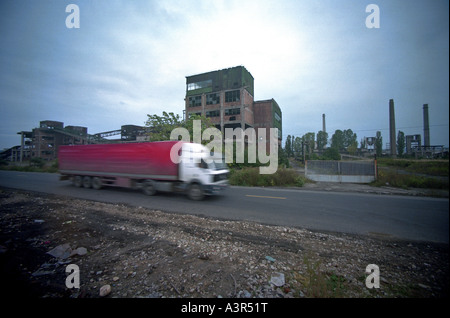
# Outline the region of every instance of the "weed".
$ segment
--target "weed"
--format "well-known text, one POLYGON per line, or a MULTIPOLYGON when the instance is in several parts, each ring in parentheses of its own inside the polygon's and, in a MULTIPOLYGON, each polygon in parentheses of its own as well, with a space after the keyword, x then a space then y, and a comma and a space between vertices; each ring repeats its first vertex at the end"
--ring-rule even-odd
POLYGON ((58 173, 58 160, 47 162, 40 158, 34 158, 28 162, 22 165, 19 164, 9 163, 5 165, 0 165, 0 169, 5 170, 15 171, 30 172, 37 172, 58 173))
POLYGON ((241 169, 232 169, 230 175, 229 182, 231 185, 250 186, 291 186, 302 187, 306 181, 303 177, 298 175, 293 169, 289 169, 281 168, 277 170, 274 174, 259 174, 259 168, 243 168, 241 169))
POLYGON ((431 177, 419 176, 411 174, 402 174, 394 172, 380 170, 378 174, 377 180, 372 183, 372 185, 377 186, 383 186, 387 185, 406 189, 409 188, 418 188, 441 189, 449 189, 449 184, 448 180, 444 180, 436 179, 431 177))
POLYGON ((377 161, 380 166, 391 167, 404 170, 410 172, 410 173, 425 174, 436 176, 449 176, 449 160, 415 160, 399 159, 385 158, 381 158, 377 161))
POLYGON ((344 297, 344 294, 348 287, 347 280, 343 277, 335 273, 328 273, 321 270, 322 265, 320 260, 313 261, 311 255, 307 255, 303 257, 303 262, 306 267, 304 275, 297 271, 292 272, 290 276, 291 276, 294 287, 303 290, 307 297, 318 298, 331 298, 344 297))

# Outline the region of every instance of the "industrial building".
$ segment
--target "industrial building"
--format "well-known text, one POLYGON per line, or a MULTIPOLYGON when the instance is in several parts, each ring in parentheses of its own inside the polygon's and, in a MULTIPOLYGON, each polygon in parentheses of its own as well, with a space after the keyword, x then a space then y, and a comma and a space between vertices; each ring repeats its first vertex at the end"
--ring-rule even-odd
MULTIPOLYGON (((193 114, 202 115, 210 119, 213 124, 224 134, 226 128, 241 128, 245 130, 250 127, 257 129, 258 128, 278 128, 278 139, 279 145, 281 145, 282 135, 282 113, 280 107, 274 99, 259 101, 254 101, 254 78, 243 65, 231 68, 189 76, 186 77, 186 86, 185 113, 188 118, 193 114)), ((267 129, 266 141, 269 142, 269 130, 267 129)))
MULTIPOLYGON (((424 145, 422 145, 422 139, 420 134, 408 135, 405 136, 406 146, 406 155, 413 155, 417 158, 435 158, 448 156, 448 150, 442 145, 430 145, 430 140, 429 108, 428 104, 423 104, 423 139, 424 145)), ((390 143, 389 141, 390 156, 395 158, 397 154, 396 143, 396 137, 395 118, 394 103, 393 99, 390 99, 389 104, 389 127, 390 143)))
POLYGON ((17 133, 21 136, 21 145, 13 147, 1 153, 1 158, 10 161, 20 162, 37 157, 47 160, 53 160, 57 158, 59 146, 64 145, 79 145, 100 143, 123 142, 144 141, 147 136, 147 127, 132 125, 122 125, 121 129, 98 133, 93 135, 89 134, 87 127, 77 126, 64 126, 63 122, 47 120, 40 122, 39 127, 35 128, 30 131, 21 131, 17 133), (121 135, 118 139, 113 137, 121 135), (109 136, 113 138, 107 139, 109 136))
MULTIPOLYGON (((270 150, 269 135, 269 128, 278 128, 278 144, 281 145, 282 135, 282 112, 277 102, 273 99, 254 101, 254 78, 242 65, 231 68, 219 70, 186 77, 185 115, 189 117, 193 114, 202 115, 211 119, 212 123, 224 134, 226 128, 254 128, 258 133, 258 128, 266 128, 266 150, 270 150)), ((4 151, 0 155, 2 159, 19 162, 37 157, 47 160, 53 160, 57 158, 59 146, 64 145, 78 145, 111 142, 140 142, 149 140, 150 128, 133 125, 123 125, 121 129, 92 134, 88 134, 88 127, 74 126, 64 126, 63 122, 48 120, 40 121, 39 127, 35 128, 30 131, 21 131, 17 133, 21 136, 20 146, 16 146, 4 151)), ((261 136, 256 135, 259 141, 261 136)))
POLYGON ((75 145, 88 144, 88 139, 87 128, 79 126, 70 126, 64 127, 64 122, 46 120, 45 121, 41 121, 39 127, 35 128, 30 131, 21 131, 16 134, 21 135, 21 145, 15 149, 10 158, 11 161, 21 161, 30 159, 35 157, 39 157, 45 160, 51 160, 56 159, 59 146, 71 144, 75 145))

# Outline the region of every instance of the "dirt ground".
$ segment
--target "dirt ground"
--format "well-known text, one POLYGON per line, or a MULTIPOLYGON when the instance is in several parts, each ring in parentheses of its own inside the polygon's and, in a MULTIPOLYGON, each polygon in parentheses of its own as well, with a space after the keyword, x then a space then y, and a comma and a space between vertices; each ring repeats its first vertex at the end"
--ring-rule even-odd
POLYGON ((4 189, 0 189, 0 264, 3 290, 8 297, 69 298, 125 298, 216 297, 220 298, 287 297, 448 297, 449 279, 448 244, 396 241, 382 237, 313 232, 305 229, 263 225, 251 222, 231 221, 157 211, 144 208, 82 200, 52 195, 4 189), (368 288, 365 281, 376 282, 365 270, 370 263, 379 267, 379 288, 368 288), (73 271, 67 270, 71 264, 79 267, 79 288, 71 287, 73 271), (105 296, 99 292, 109 286, 105 296))

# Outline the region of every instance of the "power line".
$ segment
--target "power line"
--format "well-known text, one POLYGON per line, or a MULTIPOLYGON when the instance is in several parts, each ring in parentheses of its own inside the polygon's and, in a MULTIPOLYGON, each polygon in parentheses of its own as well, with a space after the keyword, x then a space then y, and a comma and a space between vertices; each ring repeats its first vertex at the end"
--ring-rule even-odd
MULTIPOLYGON (((352 129, 353 132, 373 131, 389 131, 389 128, 375 128, 371 129, 360 129, 354 130, 352 129)), ((407 127, 400 127, 396 128, 396 130, 403 129, 424 128, 422 127, 424 126, 411 126, 407 127)), ((433 125, 428 126, 430 127, 436 127, 449 126, 449 124, 437 124, 433 125)), ((285 131, 284 130, 283 135, 287 135, 285 131)), ((290 135, 294 135, 293 134, 289 134, 288 135, 290 135)), ((329 134, 331 133, 329 132, 328 132, 329 134)))
MULTIPOLYGON (((376 130, 378 131, 385 130, 389 130, 389 128, 385 128, 381 129, 363 129, 353 130, 356 131, 372 131, 376 130)), ((396 130, 403 129, 422 128, 423 128, 423 126, 411 126, 407 127, 400 127, 396 128, 396 130)), ((449 126, 449 124, 437 124, 435 125, 431 125, 428 127, 436 127, 445 126, 449 126)))

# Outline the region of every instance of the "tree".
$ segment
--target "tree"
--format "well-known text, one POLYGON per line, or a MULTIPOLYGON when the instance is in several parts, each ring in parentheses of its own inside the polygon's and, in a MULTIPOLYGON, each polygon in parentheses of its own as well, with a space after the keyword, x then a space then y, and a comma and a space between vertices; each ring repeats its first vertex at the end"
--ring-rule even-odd
POLYGON ((317 134, 317 148, 320 149, 324 149, 326 146, 328 142, 328 133, 327 133, 323 131, 319 131, 317 134))
POLYGON ((361 148, 364 149, 366 148, 366 143, 365 138, 362 138, 360 142, 361 148))
POLYGON ((278 165, 284 167, 289 168, 289 161, 286 152, 287 151, 280 146, 278 148, 278 165))
POLYGON ((352 133, 354 132, 350 129, 348 129, 343 131, 343 140, 344 138, 343 144, 344 148, 348 149, 348 147, 357 147, 357 137, 356 133, 352 133))
POLYGON ((382 139, 381 132, 379 131, 377 131, 376 134, 375 146, 376 152, 377 157, 380 157, 382 154, 382 139))
POLYGON ((288 157, 292 157, 293 153, 292 155, 292 146, 291 135, 288 135, 285 143, 285 155, 288 157))
POLYGON ((344 149, 344 135, 343 131, 339 130, 336 130, 331 139, 331 147, 336 149, 339 151, 343 149, 344 149))
POLYGON ((403 132, 401 131, 398 132, 397 141, 397 154, 400 156, 402 156, 404 152, 405 146, 405 136, 403 132))
POLYGON ((336 130, 331 139, 331 146, 332 148, 336 148, 338 151, 347 150, 351 152, 355 153, 358 145, 357 138, 356 132, 355 134, 351 129, 347 129, 343 131, 341 130, 336 130))
MULTIPOLYGON (((203 116, 197 115, 191 115, 187 120, 183 121, 183 127, 187 129, 188 130, 191 137, 192 138, 194 138, 193 128, 194 126, 194 121, 196 120, 200 120, 201 122, 201 136, 203 136, 203 132, 208 128, 213 127, 215 127, 212 123, 210 118, 208 118, 202 115, 203 116)), ((201 143, 205 145, 206 145, 212 140, 203 140, 203 137, 201 143)))
POLYGON ((327 160, 340 160, 341 158, 341 157, 337 149, 332 147, 330 148, 328 148, 323 152, 322 159, 327 160))
POLYGON ((293 149, 294 157, 297 159, 301 157, 302 153, 302 139, 299 137, 295 137, 294 141, 293 142, 293 149))
POLYGON ((302 140, 305 146, 305 152, 310 153, 315 149, 315 133, 311 132, 309 132, 302 136, 302 140))
MULTIPOLYGON (((173 112, 168 113, 164 111, 163 116, 153 115, 147 114, 148 118, 145 124, 150 130, 149 137, 150 135, 150 141, 161 141, 170 140, 170 136, 173 129, 180 127, 181 128, 186 128, 189 132, 192 140, 193 136, 193 124, 194 120, 201 120, 201 132, 210 127, 214 127, 210 119, 204 116, 194 115, 190 116, 187 120, 182 120, 178 114, 175 115, 173 112)), ((201 142, 206 144, 210 142, 207 140, 201 142)))
POLYGON ((164 111, 162 116, 155 115, 151 115, 147 114, 148 118, 144 126, 150 127, 150 132, 149 136, 151 141, 160 141, 169 140, 170 138, 171 131, 175 128, 179 127, 183 127, 183 123, 178 114, 176 116, 173 112, 169 113, 164 111))
POLYGON ((350 153, 348 154, 354 155, 356 154, 358 147, 358 143, 356 140, 351 142, 353 143, 351 144, 348 146, 347 147, 347 151, 350 153))

